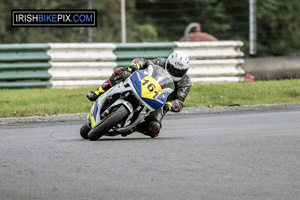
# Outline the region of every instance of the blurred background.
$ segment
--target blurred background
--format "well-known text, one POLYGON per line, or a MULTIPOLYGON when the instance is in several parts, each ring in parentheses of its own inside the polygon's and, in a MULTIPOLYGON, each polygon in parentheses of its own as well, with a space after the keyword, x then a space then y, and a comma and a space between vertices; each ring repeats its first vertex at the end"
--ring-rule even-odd
MULTIPOLYGON (((10 1, 0 0, 0 43, 36 43, 59 42, 121 42, 121 0, 19 0, 12 0, 10 1), (97 10, 97 28, 91 28, 92 34, 88 34, 88 28, 11 28, 11 9, 86 9, 89 7, 97 10)), ((246 56, 249 55, 249 5, 251 0, 125 0, 126 18, 126 42, 162 42, 177 41, 183 37, 185 29, 190 23, 195 22, 200 23, 202 31, 210 34, 219 40, 239 40, 245 43, 242 49, 246 56)), ((300 9, 300 0, 289 0, 285 1, 277 0, 256 0, 256 55, 299 55, 300 51, 300 16, 298 12, 300 9)))

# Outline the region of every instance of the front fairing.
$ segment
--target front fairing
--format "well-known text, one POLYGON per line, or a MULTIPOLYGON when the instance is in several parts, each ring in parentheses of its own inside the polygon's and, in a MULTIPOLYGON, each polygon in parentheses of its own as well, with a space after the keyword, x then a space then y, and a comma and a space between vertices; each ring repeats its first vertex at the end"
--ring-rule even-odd
POLYGON ((173 92, 175 87, 172 79, 168 72, 161 67, 156 65, 150 65, 147 69, 143 70, 139 70, 135 72, 131 77, 130 75, 129 82, 131 86, 135 89, 136 95, 140 97, 142 101, 144 101, 151 110, 156 110, 160 108, 165 104, 169 94, 173 92))

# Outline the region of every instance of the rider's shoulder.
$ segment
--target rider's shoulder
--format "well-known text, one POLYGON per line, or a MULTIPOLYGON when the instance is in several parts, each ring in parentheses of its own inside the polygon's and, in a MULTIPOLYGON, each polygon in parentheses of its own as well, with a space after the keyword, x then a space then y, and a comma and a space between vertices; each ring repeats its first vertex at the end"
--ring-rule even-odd
POLYGON ((178 85, 183 86, 191 86, 192 84, 191 78, 190 78, 186 73, 178 83, 178 85))

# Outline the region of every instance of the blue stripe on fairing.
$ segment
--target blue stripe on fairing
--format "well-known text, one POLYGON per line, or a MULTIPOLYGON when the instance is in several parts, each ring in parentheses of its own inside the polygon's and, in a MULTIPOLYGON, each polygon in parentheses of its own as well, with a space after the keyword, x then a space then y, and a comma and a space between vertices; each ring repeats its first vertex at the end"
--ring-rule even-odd
POLYGON ((142 94, 141 87, 141 81, 140 83, 141 79, 142 79, 147 76, 143 74, 145 73, 143 73, 141 72, 145 70, 138 70, 140 71, 136 71, 130 78, 130 79, 133 84, 136 91, 141 98, 141 92, 142 94))
POLYGON ((94 107, 94 113, 93 114, 95 122, 96 122, 96 118, 98 109, 98 98, 95 102, 94 107))

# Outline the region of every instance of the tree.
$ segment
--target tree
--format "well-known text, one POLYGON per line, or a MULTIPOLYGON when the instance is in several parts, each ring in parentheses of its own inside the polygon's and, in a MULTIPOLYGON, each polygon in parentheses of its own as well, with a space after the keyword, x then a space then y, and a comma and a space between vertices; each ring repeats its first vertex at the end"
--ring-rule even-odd
MULTIPOLYGON (((126 10, 127 42, 153 42, 176 41, 183 36, 184 30, 189 23, 194 22, 200 22, 203 31, 212 34, 220 40, 240 40, 244 42, 243 52, 248 53, 249 33, 249 0, 166 0, 126 0, 126 10)), ((300 10, 300 0, 283 1, 275 0, 257 0, 257 49, 259 54, 273 54, 277 55, 288 54, 299 54, 300 44, 300 30, 298 10, 300 10)), ((87 1, 73 0, 37 0, 33 1, 29 0, 12 0, 10 1, 0 0, 0 43, 36 43, 59 42, 87 42, 87 28, 76 27, 72 28, 11 28, 11 9, 87 9, 87 1)), ((93 0, 93 9, 97 9, 97 23, 98 27, 92 28, 93 34, 93 42, 121 42, 120 0, 93 0)))
POLYGON ((271 54, 278 55, 294 53, 299 53, 300 41, 300 24, 299 26, 300 18, 298 12, 300 8, 300 2, 296 0, 294 1, 287 1, 267 0, 262 1, 257 1, 257 30, 258 51, 271 54))
POLYGON ((215 33, 217 37, 222 37, 218 33, 226 32, 230 27, 222 2, 215 0, 196 0, 192 1, 182 0, 173 1, 167 0, 136 0, 136 6, 138 11, 140 22, 144 21, 153 24, 157 27, 159 38, 165 40, 170 41, 175 41, 182 37, 184 32, 187 25, 192 22, 200 22, 202 25, 202 29, 206 32, 215 33))

